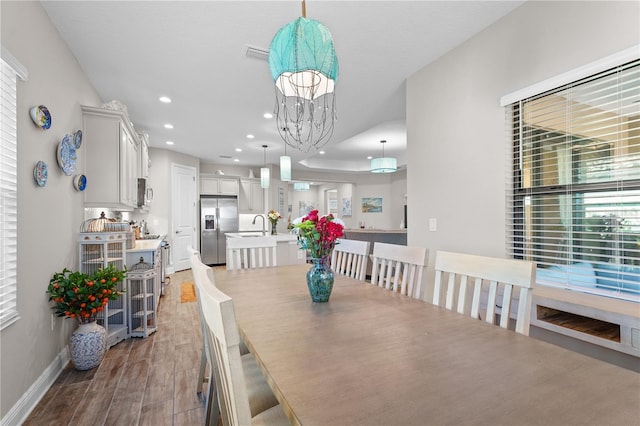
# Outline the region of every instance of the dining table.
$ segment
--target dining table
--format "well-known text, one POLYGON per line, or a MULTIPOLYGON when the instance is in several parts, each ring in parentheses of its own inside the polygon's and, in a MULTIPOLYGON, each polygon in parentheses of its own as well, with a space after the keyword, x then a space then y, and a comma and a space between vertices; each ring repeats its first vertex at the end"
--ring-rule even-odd
POLYGON ((415 299, 338 274, 328 303, 312 303, 306 283, 306 274, 310 266, 302 265, 214 272, 216 286, 232 298, 240 335, 255 357, 266 379, 292 424, 325 426, 334 425, 571 425, 640 425, 640 373, 624 368, 415 299))

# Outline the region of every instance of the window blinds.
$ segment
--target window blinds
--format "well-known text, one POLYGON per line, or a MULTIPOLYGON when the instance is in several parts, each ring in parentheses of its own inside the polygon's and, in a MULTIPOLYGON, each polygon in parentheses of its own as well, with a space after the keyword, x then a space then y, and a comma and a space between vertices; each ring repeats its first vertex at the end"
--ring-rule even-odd
POLYGON ((513 257, 536 261, 538 267, 537 282, 632 300, 640 301, 640 60, 636 60, 533 97, 514 102, 508 109, 512 129, 511 174, 508 202, 508 249, 513 257))
POLYGON ((0 132, 1 136, 0 147, 0 330, 18 319, 16 296, 17 288, 17 133, 16 82, 17 78, 16 71, 3 60, 0 60, 0 85, 0 132))

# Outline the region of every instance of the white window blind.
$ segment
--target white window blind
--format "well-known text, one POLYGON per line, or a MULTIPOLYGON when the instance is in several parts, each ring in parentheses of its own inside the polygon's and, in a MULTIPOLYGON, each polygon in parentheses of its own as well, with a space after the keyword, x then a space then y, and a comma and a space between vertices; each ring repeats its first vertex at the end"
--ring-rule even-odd
POLYGON ((0 330, 14 322, 18 319, 16 294, 17 290, 17 128, 16 87, 17 75, 15 70, 5 62, 3 49, 3 58, 0 62, 1 71, 0 90, 1 94, 0 103, 0 132, 1 136, 0 155, 0 330))
POLYGON ((511 219, 508 231, 508 247, 513 257, 534 261, 538 264, 537 282, 636 301, 640 301, 640 60, 635 60, 597 74, 532 97, 511 104, 508 112, 512 127, 512 185, 509 189, 508 215, 511 219))

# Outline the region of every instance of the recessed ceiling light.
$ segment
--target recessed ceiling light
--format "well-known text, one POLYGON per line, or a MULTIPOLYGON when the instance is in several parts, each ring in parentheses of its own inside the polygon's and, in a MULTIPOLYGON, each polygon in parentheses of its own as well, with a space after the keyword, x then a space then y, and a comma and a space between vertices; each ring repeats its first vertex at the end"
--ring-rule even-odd
POLYGON ((242 149, 240 148, 236 148, 235 151, 238 152, 242 152, 242 149))
POLYGON ((248 134, 245 136, 249 139, 253 139, 255 136, 252 134, 248 134))
POLYGON ((269 113, 265 113, 263 116, 264 118, 269 119, 273 118, 273 114, 269 113))
POLYGON ((320 156, 321 155, 324 155, 325 153, 325 151, 319 151, 320 156))
POLYGON ((236 158, 232 161, 237 162, 241 161, 240 160, 236 158))
POLYGON ((160 102, 165 103, 171 103, 171 99, 169 97, 165 96, 160 96, 159 99, 160 102))
POLYGON ((166 144, 169 145, 174 145, 174 142, 172 141, 166 141, 166 144))
POLYGON ((371 156, 367 156, 367 159, 370 160, 374 157, 371 156))
POLYGON ((164 124, 164 128, 168 129, 172 129, 175 127, 171 124, 167 123, 168 124, 164 124))

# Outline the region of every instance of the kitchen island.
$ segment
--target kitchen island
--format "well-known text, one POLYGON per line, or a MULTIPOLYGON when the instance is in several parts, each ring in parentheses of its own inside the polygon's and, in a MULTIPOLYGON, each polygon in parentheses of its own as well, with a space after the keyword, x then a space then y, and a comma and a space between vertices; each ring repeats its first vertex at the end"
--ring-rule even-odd
POLYGON ((305 263, 306 261, 306 254, 304 250, 300 249, 297 243, 297 238, 295 235, 288 233, 282 233, 275 235, 271 235, 268 233, 265 235, 259 231, 252 231, 248 232, 226 233, 227 238, 253 238, 261 236, 275 236, 277 242, 276 253, 278 266, 291 265, 305 263))

